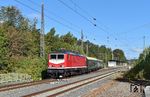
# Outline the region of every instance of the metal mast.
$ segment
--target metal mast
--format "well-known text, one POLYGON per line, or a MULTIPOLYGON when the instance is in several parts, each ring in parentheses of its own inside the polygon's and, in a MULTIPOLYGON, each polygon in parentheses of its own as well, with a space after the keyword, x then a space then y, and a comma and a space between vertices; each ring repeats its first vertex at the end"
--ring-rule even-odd
POLYGON ((86 54, 88 57, 89 52, 88 43, 87 41, 86 50, 86 54))
MULTIPOLYGON (((87 39, 86 50, 86 56, 90 55, 89 54, 89 50, 88 43, 89 43, 87 39)), ((86 36, 86 38, 87 38, 87 37, 86 36)))
POLYGON ((44 0, 42 1, 41 12, 41 26, 40 39, 40 57, 44 57, 45 56, 44 47, 45 46, 44 39, 44 0))
POLYGON ((83 31, 81 29, 81 47, 83 51, 83 40, 84 36, 83 35, 83 31))

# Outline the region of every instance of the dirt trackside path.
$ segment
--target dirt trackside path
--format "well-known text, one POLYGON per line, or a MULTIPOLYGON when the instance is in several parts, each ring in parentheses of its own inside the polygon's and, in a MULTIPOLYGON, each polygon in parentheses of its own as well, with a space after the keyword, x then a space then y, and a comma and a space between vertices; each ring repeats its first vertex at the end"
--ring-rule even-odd
POLYGON ((110 81, 104 84, 100 87, 92 90, 90 91, 86 94, 81 97, 142 97, 142 93, 138 92, 130 92, 130 86, 131 84, 129 82, 125 81, 111 80, 113 81, 110 81))

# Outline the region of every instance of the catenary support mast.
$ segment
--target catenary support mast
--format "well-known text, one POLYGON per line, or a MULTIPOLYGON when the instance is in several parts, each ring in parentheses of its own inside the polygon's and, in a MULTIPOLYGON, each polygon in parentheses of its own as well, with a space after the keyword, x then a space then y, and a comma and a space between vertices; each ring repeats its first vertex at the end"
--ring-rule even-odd
POLYGON ((45 55, 44 48, 45 44, 44 39, 44 0, 42 1, 41 12, 41 25, 40 38, 40 57, 44 57, 45 55))

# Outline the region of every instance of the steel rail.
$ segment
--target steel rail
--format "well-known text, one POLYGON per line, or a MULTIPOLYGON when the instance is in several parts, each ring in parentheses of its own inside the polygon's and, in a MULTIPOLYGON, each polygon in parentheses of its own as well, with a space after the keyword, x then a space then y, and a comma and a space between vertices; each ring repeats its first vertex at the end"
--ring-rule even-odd
POLYGON ((112 71, 110 71, 104 74, 102 74, 95 76, 84 79, 74 82, 59 86, 52 88, 51 88, 44 90, 34 93, 22 96, 25 97, 36 97, 34 96, 39 97, 47 97, 45 96, 53 97, 61 94, 65 92, 69 91, 73 89, 75 89, 81 86, 86 85, 88 84, 96 81, 109 76, 119 71, 114 70, 112 71))
POLYGON ((6 86, 0 87, 0 92, 7 91, 19 88, 27 87, 36 85, 48 82, 53 82, 57 80, 54 79, 49 79, 45 80, 35 81, 22 83, 8 85, 6 86))

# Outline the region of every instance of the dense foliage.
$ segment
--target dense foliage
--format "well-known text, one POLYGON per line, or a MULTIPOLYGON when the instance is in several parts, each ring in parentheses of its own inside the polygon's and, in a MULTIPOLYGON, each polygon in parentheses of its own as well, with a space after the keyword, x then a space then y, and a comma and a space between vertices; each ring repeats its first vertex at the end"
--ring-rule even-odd
POLYGON ((39 32, 35 27, 35 23, 31 21, 30 21, 22 15, 20 11, 15 7, 14 6, 10 6, 8 7, 1 7, 0 12, 0 54, 0 73, 16 72, 17 73, 26 73, 31 75, 33 79, 37 79, 41 78, 41 71, 43 71, 46 67, 46 60, 44 59, 39 58, 39 32))
POLYGON ((133 68, 128 72, 127 73, 125 76, 131 79, 145 79, 150 80, 150 47, 148 48, 147 48, 142 52, 144 53, 141 53, 139 58, 137 62, 135 64, 133 68))
POLYGON ((114 60, 126 61, 126 59, 123 51, 119 49, 115 49, 113 52, 113 56, 114 60))
POLYGON ((69 31, 68 33, 64 35, 60 35, 56 34, 56 32, 55 28, 53 28, 48 32, 45 35, 45 50, 46 54, 44 59, 39 57, 40 48, 39 50, 40 42, 40 30, 36 28, 36 21, 30 20, 22 15, 21 13, 16 7, 12 6, 7 6, 9 7, 1 7, 0 10, 0 73, 16 72, 17 73, 26 73, 32 76, 33 79, 36 80, 41 78, 41 72, 45 70, 47 66, 47 55, 52 51, 59 50, 57 49, 64 48, 70 50, 78 51, 79 53, 93 57, 103 60, 106 62, 111 59, 112 52, 111 48, 106 48, 103 44, 102 46, 96 45, 92 43, 89 41, 85 41, 84 43, 84 47, 82 50, 81 45, 81 40, 79 40, 75 37, 69 31), (88 47, 88 52, 87 50, 88 47))

